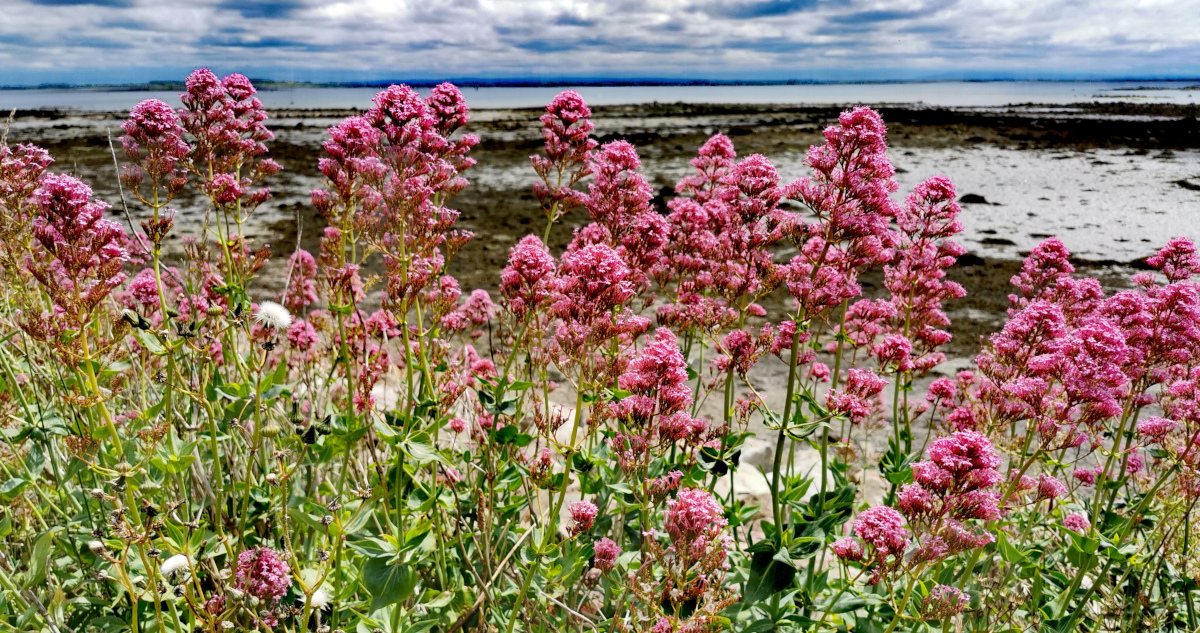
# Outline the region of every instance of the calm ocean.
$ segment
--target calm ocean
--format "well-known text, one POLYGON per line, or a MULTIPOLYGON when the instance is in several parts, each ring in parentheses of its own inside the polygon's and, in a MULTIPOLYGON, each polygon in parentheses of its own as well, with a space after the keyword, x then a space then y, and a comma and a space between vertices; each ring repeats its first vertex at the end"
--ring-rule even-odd
MULTIPOLYGON (((1188 104, 1200 103, 1200 86, 1193 81, 1039 82, 999 81, 991 82, 941 82, 722 86, 585 86, 576 88, 591 105, 619 105, 657 102, 775 104, 883 104, 890 103, 923 104, 931 106, 992 107, 1028 103, 1055 105, 1085 102, 1110 102, 1121 101, 1188 104)), ((85 111, 124 111, 143 99, 154 98, 178 104, 178 93, 172 91, 101 90, 95 89, 0 89, 0 110, 46 108, 85 111)), ((378 88, 301 87, 263 90, 259 96, 268 108, 331 109, 367 108, 378 88)), ((473 109, 535 108, 543 106, 564 87, 482 87, 463 90, 473 109)))

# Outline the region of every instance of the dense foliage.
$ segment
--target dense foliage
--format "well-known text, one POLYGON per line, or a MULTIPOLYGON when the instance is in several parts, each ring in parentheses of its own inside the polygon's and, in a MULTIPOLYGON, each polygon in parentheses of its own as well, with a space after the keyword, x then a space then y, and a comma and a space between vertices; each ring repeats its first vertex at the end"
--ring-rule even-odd
POLYGON ((157 100, 138 104, 123 127, 125 194, 146 207, 140 231, 123 225, 80 179, 50 172, 51 156, 33 145, 0 146, 0 407, 3 447, 0 451, 0 629, 18 631, 294 631, 600 631, 613 632, 1198 630, 1194 602, 1199 574, 1190 521, 1200 486, 1200 271, 1191 241, 1174 239, 1124 291, 1108 294, 1096 280, 1076 277, 1063 243, 1050 238, 1032 252, 1015 283, 1006 326, 986 341, 973 370, 933 379, 949 336, 942 304, 965 294, 945 273, 963 250, 955 189, 945 177, 931 177, 898 202, 882 120, 870 108, 847 110, 806 157, 811 176, 785 184, 767 157, 740 157, 722 134, 705 143, 667 209, 656 209, 635 148, 624 140, 597 146, 587 104, 571 90, 557 96, 541 118, 546 149, 531 158, 545 231, 513 246, 496 290, 464 293, 446 265, 468 239, 449 201, 464 188, 476 136, 459 132, 470 116, 461 92, 445 83, 425 97, 403 85, 379 92, 371 109, 330 129, 319 168, 328 181, 311 199, 326 224, 317 254, 297 250, 287 261, 285 291, 271 300, 254 286, 271 253, 243 237, 245 224, 270 195, 262 183, 281 169, 268 155, 267 115, 246 77, 193 72, 178 111, 157 100), (163 262, 162 245, 173 229, 172 199, 193 186, 208 200, 203 235, 188 236, 176 268, 163 262), (753 502, 733 486, 753 428, 770 441, 769 504, 753 502), (784 403, 773 410, 751 376, 758 363, 786 364, 784 403), (563 253, 550 253, 545 236, 567 213, 590 216, 563 253), (860 274, 881 269, 883 291, 863 297, 860 274), (783 296, 787 314, 770 314, 762 305, 783 296), (815 450, 821 467, 800 467, 815 450))

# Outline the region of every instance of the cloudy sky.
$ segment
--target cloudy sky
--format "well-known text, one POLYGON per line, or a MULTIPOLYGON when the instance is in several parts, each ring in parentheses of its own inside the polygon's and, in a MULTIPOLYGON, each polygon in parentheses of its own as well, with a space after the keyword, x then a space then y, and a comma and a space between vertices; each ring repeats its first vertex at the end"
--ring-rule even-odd
POLYGON ((333 81, 463 78, 495 79, 630 78, 867 80, 871 79, 1113 77, 1200 77, 1200 0, 219 0, 2 0, 0 27, 0 84, 115 83, 177 78, 198 65, 280 80, 333 81))

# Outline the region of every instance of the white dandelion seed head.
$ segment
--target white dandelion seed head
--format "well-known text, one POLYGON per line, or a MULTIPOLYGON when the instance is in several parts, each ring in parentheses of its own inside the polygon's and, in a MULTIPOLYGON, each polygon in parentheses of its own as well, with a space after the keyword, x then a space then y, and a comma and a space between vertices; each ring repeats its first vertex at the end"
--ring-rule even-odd
POLYGON ((312 610, 324 610, 330 601, 331 597, 328 591, 323 587, 322 587, 315 590, 309 599, 309 604, 312 610))
POLYGON ((161 570, 162 576, 169 577, 177 572, 186 569, 190 568, 190 561, 186 555, 179 554, 170 557, 162 563, 161 570))
POLYGON ((259 304, 256 319, 261 325, 277 330, 286 330, 292 323, 292 316, 288 310, 284 306, 272 301, 264 301, 259 304))

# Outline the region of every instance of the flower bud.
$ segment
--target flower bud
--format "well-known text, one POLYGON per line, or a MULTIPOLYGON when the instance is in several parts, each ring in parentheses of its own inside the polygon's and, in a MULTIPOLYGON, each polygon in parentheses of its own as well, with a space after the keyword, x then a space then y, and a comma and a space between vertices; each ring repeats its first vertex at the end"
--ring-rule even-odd
POLYGON ((261 432, 264 437, 273 439, 281 434, 282 429, 279 423, 274 420, 269 420, 265 426, 263 427, 261 432))

